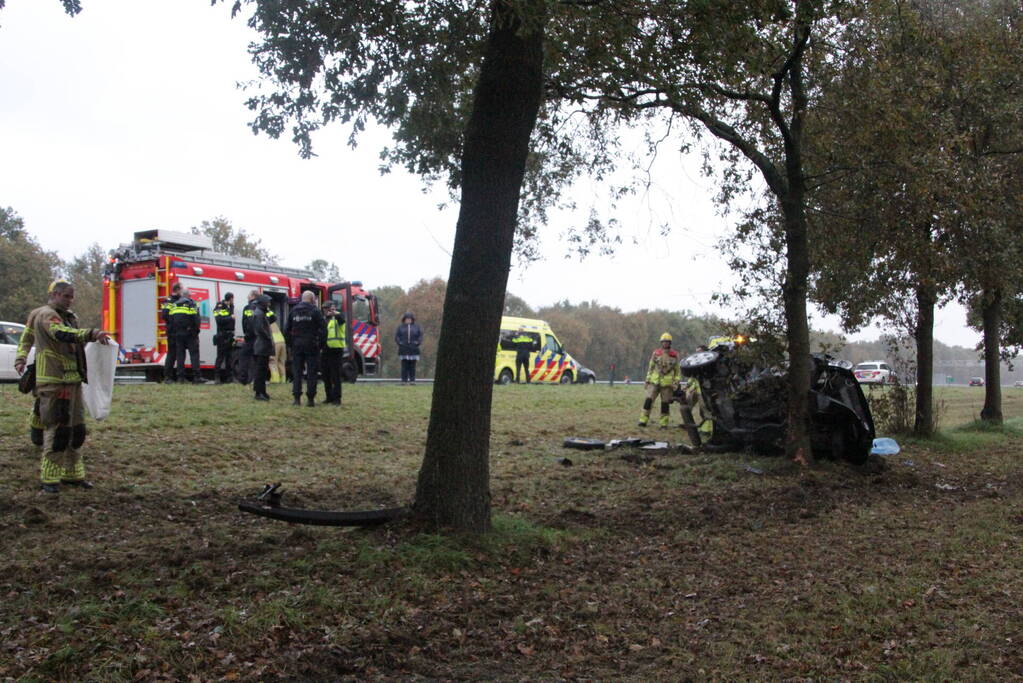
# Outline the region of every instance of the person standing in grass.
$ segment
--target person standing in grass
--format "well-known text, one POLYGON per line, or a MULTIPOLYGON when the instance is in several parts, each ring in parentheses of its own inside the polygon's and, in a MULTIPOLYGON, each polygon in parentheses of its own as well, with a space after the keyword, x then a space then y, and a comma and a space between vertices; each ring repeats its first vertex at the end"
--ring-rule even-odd
POLYGON ((252 356, 254 400, 266 401, 270 400, 266 387, 269 371, 269 360, 274 354, 274 343, 267 314, 271 300, 269 296, 260 294, 254 299, 255 305, 252 309, 250 328, 252 336, 252 356))
POLYGON ((342 371, 346 342, 346 325, 344 316, 338 314, 335 303, 328 300, 323 306, 323 312, 325 320, 325 337, 322 356, 324 386, 326 403, 339 406, 342 404, 342 386, 343 382, 342 371))
POLYGON ((302 293, 301 301, 290 310, 287 322, 286 335, 291 354, 293 381, 292 391, 295 405, 301 405, 303 376, 306 380, 306 406, 314 407, 319 375, 320 359, 320 350, 325 341, 326 331, 326 322, 323 315, 317 306, 315 294, 310 290, 302 293))
MULTIPOLYGON (((50 286, 47 304, 31 312, 33 342, 36 349, 36 393, 40 401, 39 416, 44 431, 40 473, 41 487, 46 493, 57 494, 62 484, 88 489, 94 487, 86 478, 84 461, 79 450, 85 441, 86 433, 81 385, 86 379, 84 347, 88 341, 110 344, 110 334, 100 329, 77 328, 78 320, 70 307, 74 300, 74 287, 66 281, 56 281, 50 286)), ((20 374, 24 372, 26 358, 17 356, 14 369, 20 374)))
POLYGON ((680 381, 681 373, 679 364, 680 360, 678 352, 671 348, 672 336, 667 332, 661 335, 659 348, 654 350, 649 363, 645 384, 646 395, 641 416, 637 426, 643 427, 647 426, 654 399, 660 396, 660 425, 661 429, 667 429, 669 421, 669 411, 674 392, 680 381))
POLYGON ((395 340, 398 346, 399 357, 401 361, 401 385, 414 385, 416 378, 416 364, 420 357, 420 348, 422 341, 422 331, 413 314, 410 310, 404 314, 395 334, 395 340))

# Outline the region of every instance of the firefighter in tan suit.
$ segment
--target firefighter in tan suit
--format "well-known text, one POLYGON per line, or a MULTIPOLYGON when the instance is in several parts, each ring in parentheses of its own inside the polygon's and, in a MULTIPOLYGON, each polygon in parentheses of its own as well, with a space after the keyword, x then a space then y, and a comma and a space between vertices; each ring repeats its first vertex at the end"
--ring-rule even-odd
POLYGON ((660 338, 660 347, 654 350, 650 360, 645 385, 646 393, 642 411, 638 426, 647 427, 653 402, 660 395, 660 428, 667 429, 669 421, 669 410, 675 389, 678 385, 681 377, 678 352, 671 348, 672 338, 669 333, 663 333, 660 338))
MULTIPOLYGON (((81 385, 86 376, 84 346, 89 340, 109 344, 110 334, 101 330, 77 328, 77 318, 70 309, 74 299, 74 288, 69 282, 57 281, 51 285, 47 304, 29 314, 36 353, 36 393, 40 402, 39 415, 43 430, 43 444, 40 471, 41 487, 48 493, 58 493, 60 483, 92 489, 85 477, 85 467, 79 449, 83 444, 86 436, 81 385)), ((26 359, 18 355, 15 366, 19 373, 24 371, 26 359)))

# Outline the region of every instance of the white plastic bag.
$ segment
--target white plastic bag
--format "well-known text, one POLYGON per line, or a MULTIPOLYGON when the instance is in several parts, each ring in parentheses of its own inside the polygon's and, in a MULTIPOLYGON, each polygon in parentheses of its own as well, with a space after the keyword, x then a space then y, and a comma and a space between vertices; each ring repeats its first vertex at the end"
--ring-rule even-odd
POLYGON ((118 347, 116 343, 104 344, 89 342, 85 347, 85 353, 88 372, 88 382, 83 385, 83 400, 90 415, 97 420, 104 420, 110 412, 117 359, 118 347))

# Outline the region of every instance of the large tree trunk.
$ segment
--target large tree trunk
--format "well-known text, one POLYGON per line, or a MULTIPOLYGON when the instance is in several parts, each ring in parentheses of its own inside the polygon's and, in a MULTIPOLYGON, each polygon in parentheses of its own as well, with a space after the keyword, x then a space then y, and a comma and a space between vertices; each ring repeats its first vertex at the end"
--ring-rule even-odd
POLYGON ((491 29, 473 101, 473 109, 466 131, 462 161, 462 195, 437 354, 436 374, 426 448, 418 482, 415 503, 416 516, 434 526, 481 533, 490 528, 489 448, 494 359, 512 251, 520 193, 532 129, 537 118, 542 94, 542 20, 526 28, 504 1, 494 0, 491 5, 491 29))
POLYGON ((933 408, 933 342, 934 310, 936 303, 936 291, 933 285, 919 284, 916 289, 917 309, 917 319, 914 333, 917 357, 916 400, 913 434, 917 436, 928 437, 933 434, 935 427, 933 408))
POLYGON ((1000 336, 1002 313, 1002 291, 998 288, 984 290, 982 297, 982 310, 985 370, 985 403, 980 415, 982 420, 998 424, 1002 423, 1000 371, 1000 336))
POLYGON ((807 227, 800 179, 791 184, 796 186, 782 200, 785 224, 787 269, 783 293, 789 360, 789 388, 787 421, 788 425, 786 453, 790 459, 805 465, 812 459, 809 432, 809 401, 811 360, 806 301, 809 266, 809 252, 807 227))

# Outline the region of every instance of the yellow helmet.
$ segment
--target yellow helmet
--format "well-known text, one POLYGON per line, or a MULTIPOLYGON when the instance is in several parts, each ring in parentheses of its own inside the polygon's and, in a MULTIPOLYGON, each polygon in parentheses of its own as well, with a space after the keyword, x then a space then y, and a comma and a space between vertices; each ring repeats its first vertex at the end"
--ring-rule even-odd
POLYGON ((64 279, 58 278, 50 283, 47 290, 47 294, 52 294, 58 285, 70 285, 71 283, 64 279))
POLYGON ((669 341, 669 342, 673 341, 671 334, 666 332, 666 333, 662 334, 660 338, 661 342, 665 341, 669 341))

